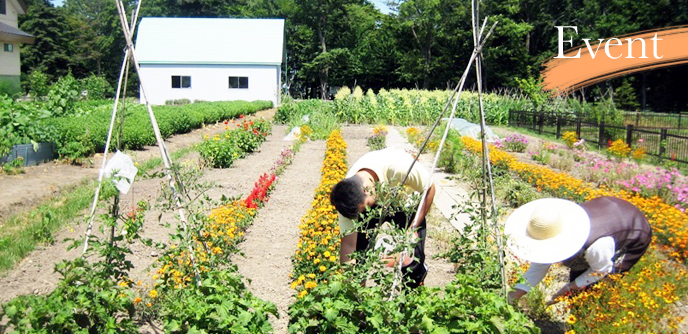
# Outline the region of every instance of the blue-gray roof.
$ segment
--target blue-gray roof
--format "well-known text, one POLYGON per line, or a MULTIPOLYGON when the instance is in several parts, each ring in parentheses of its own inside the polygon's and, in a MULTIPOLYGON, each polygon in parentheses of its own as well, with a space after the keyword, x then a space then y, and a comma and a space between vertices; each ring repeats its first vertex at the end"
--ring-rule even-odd
POLYGON ((138 29, 135 47, 137 60, 142 64, 272 64, 276 65, 282 63, 284 48, 284 19, 246 19, 224 18, 160 18, 146 17, 141 20, 138 29))

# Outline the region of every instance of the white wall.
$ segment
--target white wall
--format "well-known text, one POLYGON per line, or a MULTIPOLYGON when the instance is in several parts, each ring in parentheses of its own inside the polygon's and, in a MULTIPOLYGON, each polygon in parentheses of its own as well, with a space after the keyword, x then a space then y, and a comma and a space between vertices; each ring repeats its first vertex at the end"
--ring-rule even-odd
MULTIPOLYGON (((243 100, 249 101, 260 100, 271 100, 275 106, 279 103, 280 92, 279 87, 280 65, 158 65, 142 64, 140 76, 151 104, 163 104, 168 100, 187 99, 191 100, 216 101, 243 100), (229 76, 249 77, 249 89, 228 89, 228 80, 229 76), (171 88, 171 76, 191 76, 191 88, 171 88)), ((146 103, 142 94, 140 94, 141 103, 146 103)))
POLYGON ((19 44, 15 42, 8 42, 0 40, 0 75, 20 75, 20 53, 19 44), (13 44, 13 52, 4 52, 4 44, 6 43, 13 44))

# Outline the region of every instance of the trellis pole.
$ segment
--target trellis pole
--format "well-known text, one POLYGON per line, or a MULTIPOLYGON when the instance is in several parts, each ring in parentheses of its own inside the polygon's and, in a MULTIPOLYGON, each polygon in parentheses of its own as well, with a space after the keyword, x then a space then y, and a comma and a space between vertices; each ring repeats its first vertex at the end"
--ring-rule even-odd
MULTIPOLYGON (((182 203, 181 195, 177 188, 177 184, 183 191, 183 187, 175 172, 172 169, 172 162, 159 129, 156 118, 144 88, 144 84, 140 72, 140 67, 136 58, 136 54, 132 39, 133 35, 132 31, 127 24, 124 6, 121 0, 115 0, 117 7, 121 24, 128 49, 130 53, 132 62, 136 71, 139 75, 141 94, 145 101, 149 116, 160 152, 165 169, 166 176, 168 180, 179 215, 183 230, 188 235, 189 231, 184 206, 182 203)), ((187 245, 190 259, 195 275, 197 285, 201 285, 200 276, 195 259, 195 252, 191 244, 187 245)))
MULTIPOLYGON (((481 61, 482 55, 478 54, 475 61, 476 71, 476 77, 479 100, 480 118, 482 153, 482 167, 483 171, 482 186, 482 198, 481 211, 483 230, 483 238, 486 238, 487 214, 487 188, 488 184, 491 197, 491 215, 495 237, 497 242, 501 281, 502 285, 502 294, 506 298, 506 273, 504 261, 502 234, 497 221, 497 210, 495 197, 493 176, 489 156, 489 148, 486 141, 486 126, 485 115, 482 96, 482 63, 481 61)), ((478 33, 479 6, 478 0, 472 0, 472 23, 473 29, 474 45, 478 45, 481 42, 482 30, 478 33)))
MULTIPOLYGON (((496 21, 479 44, 476 44, 461 78, 432 127, 421 147, 418 154, 414 159, 400 185, 403 186, 411 172, 413 167, 422 153, 434 131, 441 121, 445 112, 448 108, 450 103, 452 104, 452 110, 447 124, 433 161, 432 167, 430 171, 430 178, 432 178, 438 162, 441 151, 446 141, 451 124, 451 122, 455 115, 458 102, 471 66, 494 30, 498 22, 496 21)), ((401 272, 403 261, 400 261, 395 271, 395 279, 391 288, 392 292, 390 295, 389 300, 393 299, 395 291, 400 284, 402 276, 401 272)), ((416 212, 420 212, 425 204, 425 199, 428 190, 426 189, 423 193, 418 207, 416 212)), ((417 213, 412 226, 416 226, 415 222, 419 219, 417 213)), ((487 21, 487 17, 483 24, 483 29, 481 29, 481 33, 483 32, 487 21)), ((401 259, 407 256, 407 252, 405 250, 402 254, 401 259)))
MULTIPOLYGON (((95 212, 101 189, 102 189, 103 176, 107 161, 107 156, 110 149, 111 140, 117 113, 117 109, 119 102, 119 98, 122 90, 122 81, 125 74, 129 58, 130 50, 126 48, 119 76, 117 88, 107 137, 101 166, 98 178, 98 184, 96 188, 90 211, 89 220, 87 226, 87 230, 85 234, 84 245, 82 251, 82 257, 88 248, 88 244, 90 236, 92 233, 92 228, 95 215, 95 212)), ((137 9, 136 13, 132 16, 131 23, 133 27, 137 19, 138 9, 137 9)), ((138 5, 140 8, 140 1, 138 5)), ((133 34, 133 29, 131 33, 133 34)))

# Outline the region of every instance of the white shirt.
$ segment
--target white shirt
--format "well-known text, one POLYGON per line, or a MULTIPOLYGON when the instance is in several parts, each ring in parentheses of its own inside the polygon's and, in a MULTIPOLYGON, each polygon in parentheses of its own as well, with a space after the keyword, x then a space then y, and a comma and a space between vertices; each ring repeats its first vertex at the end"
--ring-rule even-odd
MULTIPOLYGON (((598 281, 612 271, 613 267, 613 257, 615 253, 615 243, 613 237, 607 236, 596 240, 586 251, 584 256, 590 268, 574 280, 578 287, 584 287, 598 281)), ((546 275, 551 264, 546 264, 532 263, 524 275, 527 284, 517 284, 515 288, 528 292, 540 282, 546 275)))
MULTIPOLYGON (((370 169, 376 174, 380 183, 388 184, 392 187, 401 183, 406 175, 414 159, 411 155, 402 149, 392 148, 386 148, 386 149, 368 152, 355 162, 346 175, 347 179, 363 169, 370 169)), ((404 185, 411 190, 421 193, 430 188, 431 184, 431 176, 429 172, 420 162, 416 162, 413 167, 404 185)), ((353 228, 353 221, 339 214, 340 233, 345 233, 353 228)))

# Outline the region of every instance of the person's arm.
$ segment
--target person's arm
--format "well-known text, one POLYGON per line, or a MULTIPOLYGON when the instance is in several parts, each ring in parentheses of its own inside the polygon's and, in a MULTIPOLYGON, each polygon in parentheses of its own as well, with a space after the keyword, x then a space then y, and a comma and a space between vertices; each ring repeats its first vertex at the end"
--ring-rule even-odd
POLYGON ((613 268, 613 257, 615 253, 615 243, 613 237, 604 237, 595 241, 585 252, 585 258, 590 268, 571 282, 567 284, 552 296, 552 300, 546 304, 550 305, 556 303, 558 298, 572 291, 576 291, 598 281, 610 273, 613 268))
POLYGON ((354 260, 350 259, 349 255, 355 251, 357 244, 357 239, 359 233, 355 232, 348 235, 342 237, 341 241, 340 256, 340 263, 344 264, 345 263, 353 263, 354 260))
POLYGON ((585 258, 588 263, 590 268, 574 280, 576 284, 580 289, 598 281, 613 271, 613 259, 615 252, 615 243, 613 237, 604 237, 595 241, 586 251, 585 258))
POLYGON ((416 218, 412 224, 409 228, 409 230, 413 230, 417 228, 426 216, 432 206, 435 194, 435 184, 433 183, 428 190, 425 199, 423 206, 416 216, 416 218))
POLYGON ((531 263, 529 268, 523 276, 526 281, 526 284, 518 284, 515 286, 513 291, 509 292, 508 296, 509 302, 515 302, 519 300, 522 296, 529 292, 531 288, 536 286, 546 275, 551 265, 552 264, 547 264, 531 263))

